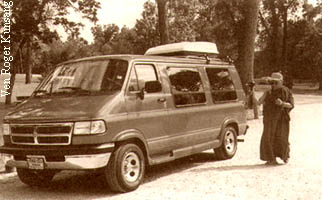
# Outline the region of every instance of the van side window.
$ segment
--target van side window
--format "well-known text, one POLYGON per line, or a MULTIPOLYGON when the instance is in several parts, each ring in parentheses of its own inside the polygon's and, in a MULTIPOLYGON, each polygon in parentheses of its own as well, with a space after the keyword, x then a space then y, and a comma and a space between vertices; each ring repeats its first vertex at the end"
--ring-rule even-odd
POLYGON ((145 82, 152 81, 157 81, 158 79, 156 71, 153 65, 145 64, 137 64, 139 65, 135 65, 131 72, 130 76, 129 85, 129 91, 138 91, 143 88, 144 88, 145 84, 145 82))
POLYGON ((212 97, 214 102, 232 101, 237 99, 237 96, 234 84, 233 83, 232 79, 227 69, 220 69, 206 68, 207 75, 210 83, 212 97))
POLYGON ((176 106, 190 105, 201 104, 206 102, 205 94, 200 75, 197 69, 195 68, 173 67, 169 67, 168 70, 167 70, 171 85, 171 90, 174 97, 174 101, 176 106))

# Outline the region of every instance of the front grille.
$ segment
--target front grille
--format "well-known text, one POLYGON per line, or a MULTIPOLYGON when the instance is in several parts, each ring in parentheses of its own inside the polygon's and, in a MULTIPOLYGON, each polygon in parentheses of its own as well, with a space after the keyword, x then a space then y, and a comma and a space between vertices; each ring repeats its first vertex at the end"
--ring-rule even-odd
POLYGON ((48 123, 44 124, 24 124, 26 125, 18 124, 10 124, 11 136, 11 140, 13 144, 37 145, 69 145, 71 142, 71 138, 73 126, 73 123, 48 123))
POLYGON ((28 125, 24 126, 11 126, 11 132, 15 133, 16 134, 25 134, 30 133, 31 135, 34 131, 34 127, 33 126, 29 126, 28 125))

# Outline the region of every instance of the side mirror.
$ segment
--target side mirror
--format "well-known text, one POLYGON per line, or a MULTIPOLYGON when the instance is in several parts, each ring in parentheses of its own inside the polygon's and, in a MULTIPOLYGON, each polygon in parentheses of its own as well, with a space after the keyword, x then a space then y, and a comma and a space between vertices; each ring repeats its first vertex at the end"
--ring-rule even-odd
POLYGON ((144 95, 145 91, 147 93, 154 93, 161 92, 162 90, 162 86, 160 82, 158 81, 149 81, 145 82, 143 89, 142 86, 140 90, 141 91, 138 91, 132 92, 136 94, 137 98, 140 98, 142 100, 144 99, 144 95))
POLYGON ((158 81, 147 81, 145 84, 145 91, 148 93, 154 93, 161 92, 162 90, 162 86, 160 82, 158 81))

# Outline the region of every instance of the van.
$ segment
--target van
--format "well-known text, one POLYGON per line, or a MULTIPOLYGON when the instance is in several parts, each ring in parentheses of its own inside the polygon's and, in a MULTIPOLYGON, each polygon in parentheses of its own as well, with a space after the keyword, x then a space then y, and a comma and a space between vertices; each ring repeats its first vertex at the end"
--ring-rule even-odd
POLYGON ((205 42, 183 42, 155 47, 148 50, 145 55, 113 55, 85 58, 66 62, 58 65, 39 85, 28 99, 20 104, 4 118, 3 131, 4 145, 0 147, 0 152, 8 157, 6 165, 16 167, 18 176, 23 183, 33 186, 41 186, 48 185, 56 173, 62 170, 101 170, 111 190, 117 192, 126 192, 134 190, 142 183, 147 166, 171 161, 214 148, 215 156, 219 159, 230 159, 236 154, 238 137, 245 135, 247 129, 245 103, 245 96, 238 73, 233 65, 218 58, 216 44, 205 42))

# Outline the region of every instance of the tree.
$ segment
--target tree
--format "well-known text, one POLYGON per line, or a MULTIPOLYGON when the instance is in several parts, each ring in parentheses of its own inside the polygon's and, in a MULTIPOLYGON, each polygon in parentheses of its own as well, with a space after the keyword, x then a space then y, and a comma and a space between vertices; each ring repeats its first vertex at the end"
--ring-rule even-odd
POLYGON ((296 20, 289 21, 289 53, 288 58, 290 66, 292 66, 292 70, 293 76, 299 79, 310 79, 319 82, 320 87, 319 88, 320 90, 322 85, 321 81, 322 77, 322 43, 321 39, 322 35, 322 17, 321 13, 322 9, 322 3, 315 7, 309 4, 304 4, 302 17, 296 20))
POLYGON ((160 37, 157 25, 158 24, 157 9, 155 4, 149 1, 147 1, 144 5, 144 9, 142 13, 142 18, 138 20, 137 20, 135 25, 134 30, 136 34, 136 38, 134 42, 135 46, 136 46, 135 51, 136 54, 144 54, 147 49, 156 46, 160 44, 160 37))
POLYGON ((195 28, 199 35, 196 40, 201 40, 215 42, 217 45, 220 53, 224 57, 228 56, 234 61, 242 79, 243 85, 253 79, 253 61, 257 26, 257 19, 260 0, 221 0, 217 1, 207 0, 199 0, 198 13, 195 23, 195 28))
POLYGON ((156 0, 158 9, 158 14, 159 30, 161 42, 161 44, 165 44, 169 43, 169 38, 168 21, 167 13, 168 9, 167 8, 168 0, 156 0))
POLYGON ((93 44, 88 47, 92 50, 92 55, 96 55, 117 54, 134 54, 137 47, 136 48, 135 43, 137 36, 137 35, 134 29, 130 29, 125 26, 120 30, 118 26, 114 24, 110 24, 102 26, 98 25, 92 28, 92 32, 94 36, 94 40, 93 44))
POLYGON ((293 0, 263 0, 263 1, 260 11, 259 44, 261 48, 265 53, 266 57, 262 58, 262 59, 266 60, 268 64, 264 68, 264 74, 266 75, 271 73, 274 71, 292 71, 286 66, 290 66, 288 52, 289 40, 292 36, 288 33, 289 29, 288 25, 291 19, 296 19, 299 13, 300 13, 301 5, 303 5, 303 1, 293 0))
POLYGON ((133 54, 137 51, 134 50, 136 49, 135 42, 137 35, 134 29, 130 29, 126 27, 123 27, 119 33, 115 38, 115 42, 113 46, 113 52, 119 54, 133 54))
POLYGON ((74 59, 91 56, 91 46, 87 44, 87 41, 82 38, 75 38, 69 37, 66 42, 63 42, 59 39, 54 39, 51 43, 47 44, 42 43, 40 46, 39 52, 37 52, 38 56, 37 58, 34 58, 37 66, 41 67, 37 68, 38 72, 44 75, 45 75, 49 72, 58 64, 69 60, 74 59))
POLYGON ((274 70, 275 71, 281 70, 289 78, 320 80, 318 76, 320 67, 319 55, 322 49, 321 42, 321 29, 319 29, 318 21, 321 19, 321 3, 314 7, 305 1, 294 1, 290 0, 286 1, 275 1, 275 7, 274 9, 278 17, 277 35, 273 36, 271 31, 272 29, 271 11, 266 9, 266 4, 271 3, 271 1, 263 0, 264 5, 261 10, 259 39, 259 47, 264 51, 261 54, 260 59, 269 64, 265 66, 266 75, 274 70), (272 42, 274 40, 275 46, 273 47, 272 42))
POLYGON ((91 29, 94 37, 94 44, 93 42, 94 50, 93 55, 102 55, 115 53, 113 51, 113 44, 116 37, 119 33, 119 28, 117 25, 113 24, 109 24, 104 26, 98 25, 96 26, 91 29))
MULTIPOLYGON (((232 58, 240 75, 245 91, 248 92, 250 91, 246 88, 246 83, 253 81, 254 73, 254 55, 255 43, 259 5, 260 1, 258 0, 221 0, 217 1, 205 0, 198 0, 202 4, 199 7, 199 14, 196 21, 197 25, 196 26, 199 33, 199 40, 214 41, 217 45, 220 53, 224 57, 228 56, 232 58)), ((257 107, 253 106, 256 119, 258 116, 257 107)), ((251 99, 255 96, 251 95, 251 99)), ((252 94, 251 90, 250 94, 252 94)))
MULTIPOLYGON (((58 37, 57 32, 52 30, 51 28, 58 25, 62 25, 69 34, 76 38, 79 34, 79 27, 83 24, 70 21, 67 17, 70 9, 72 9, 77 12, 81 13, 83 17, 88 19, 93 22, 97 22, 97 10, 100 5, 96 0, 30 0, 26 1, 16 0, 11 0, 12 4, 10 7, 11 13, 10 20, 7 27, 11 27, 10 36, 11 41, 10 48, 14 59, 10 71, 11 74, 10 79, 10 87, 7 91, 9 95, 6 95, 6 104, 11 104, 11 96, 14 85, 15 76, 18 64, 21 60, 17 59, 21 53, 26 44, 37 45, 41 42, 47 43, 58 37)), ((1 8, 7 8, 8 1, 1 1, 1 8)), ((7 12, 2 9, 0 16, 4 16, 7 12)))
POLYGON ((259 0, 245 0, 243 4, 244 16, 244 23, 241 27, 240 37, 238 37, 238 57, 237 64, 240 70, 242 82, 245 83, 253 81, 253 76, 254 56, 255 42, 257 26, 257 22, 259 7, 259 0))
MULTIPOLYGON (((254 54, 256 34, 257 26, 257 22, 259 7, 259 0, 245 0, 244 4, 245 14, 245 23, 243 27, 244 31, 242 33, 243 37, 239 37, 239 48, 238 52, 239 52, 238 60, 237 64, 240 65, 241 78, 243 83, 250 82, 254 82, 254 54)), ((249 95, 252 99, 254 112, 254 118, 257 119, 258 117, 258 113, 254 91, 251 91, 249 95)), ((250 89, 253 90, 253 88, 250 89)))
POLYGON ((134 42, 135 42, 135 52, 139 54, 143 54, 148 48, 163 44, 165 40, 169 43, 185 41, 196 41, 199 34, 194 26, 194 21, 198 14, 197 9, 199 5, 199 0, 168 0, 166 4, 166 9, 167 9, 165 17, 166 19, 165 23, 168 30, 162 35, 168 35, 166 39, 161 43, 161 34, 165 32, 159 29, 163 29, 158 25, 164 22, 159 22, 159 17, 157 5, 154 3, 149 1, 144 4, 144 10, 142 13, 142 18, 137 21, 134 30, 137 37, 134 42))
POLYGON ((168 11, 169 33, 169 43, 187 41, 196 41, 199 35, 199 34, 196 30, 195 25, 196 25, 194 21, 197 17, 199 12, 199 8, 201 5, 198 0, 171 0, 170 2, 169 0, 168 11))

